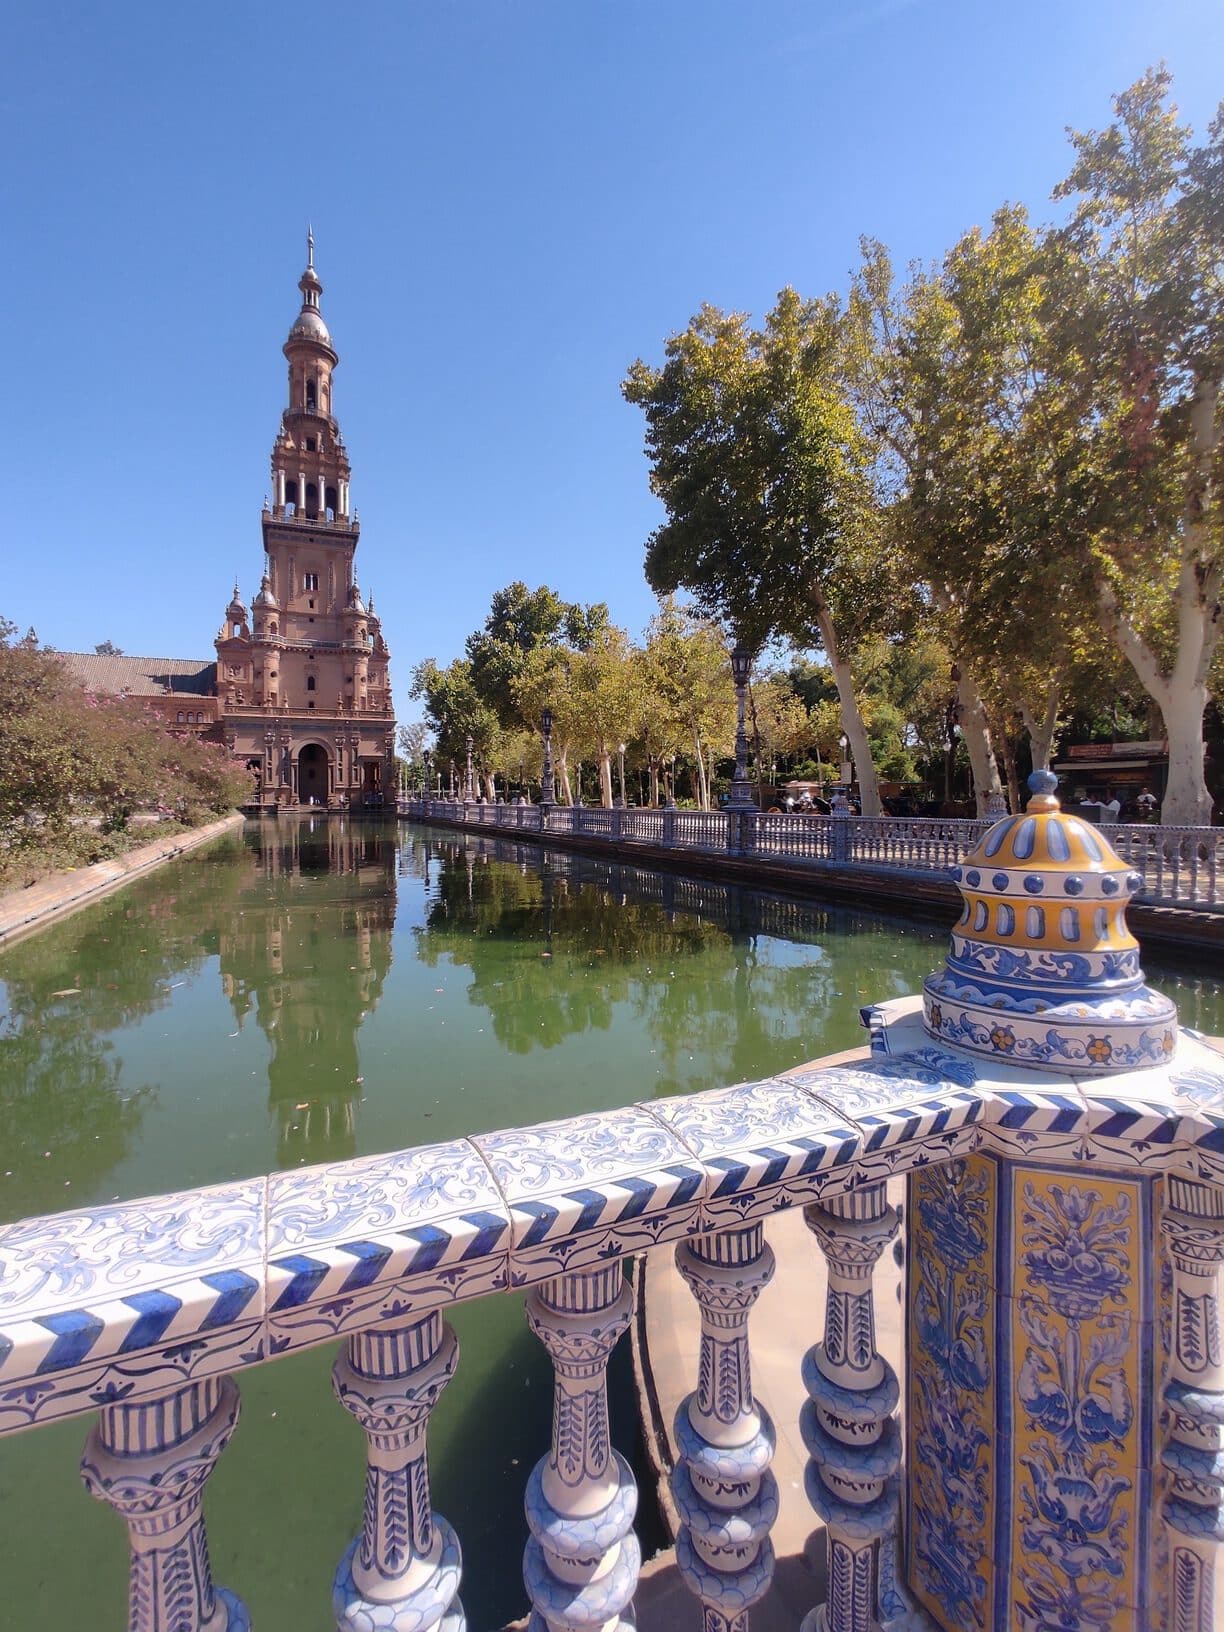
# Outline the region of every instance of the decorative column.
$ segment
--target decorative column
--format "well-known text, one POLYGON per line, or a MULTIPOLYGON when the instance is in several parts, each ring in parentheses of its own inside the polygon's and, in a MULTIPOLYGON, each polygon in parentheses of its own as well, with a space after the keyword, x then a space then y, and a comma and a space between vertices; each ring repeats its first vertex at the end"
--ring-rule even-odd
POLYGON ((1224 1540, 1224 1358, 1220 1316, 1221 1272, 1224 1267, 1224 1188, 1170 1176, 1162 1225, 1169 1244, 1173 1270, 1173 1340, 1164 1397, 1170 1433, 1161 1458, 1171 1480, 1164 1504, 1170 1566, 1169 1592, 1177 1632, 1208 1632, 1224 1623, 1224 1572, 1220 1548, 1224 1540))
POLYGON ((474 799, 473 780, 473 748, 474 744, 472 736, 468 735, 466 739, 466 764, 465 801, 470 802, 474 799))
POLYGON ((899 1226, 898 1210, 888 1205, 883 1182, 804 1208, 805 1220, 825 1254, 828 1276, 824 1341, 808 1351, 803 1361, 803 1380, 810 1398, 801 1415, 801 1431, 810 1455, 806 1478, 807 1497, 828 1528, 827 1603, 804 1620, 804 1632, 857 1632, 889 1624, 903 1610, 896 1589, 897 1472, 902 1454, 895 1412, 900 1394, 897 1376, 877 1348, 872 1276, 876 1262, 899 1226))
POLYGON ((774 1555, 767 1535, 779 1511, 776 1481, 769 1469, 776 1442, 772 1421, 753 1398, 747 1332, 749 1313, 774 1271, 774 1255, 764 1240, 760 1222, 693 1238, 676 1248, 676 1263, 701 1309, 701 1344, 697 1390, 680 1403, 675 1420, 675 1436, 680 1458, 670 1485, 684 1527, 677 1541, 677 1560, 685 1583, 703 1606, 703 1632, 747 1632, 749 1608, 763 1596, 772 1580, 774 1555))
POLYGON ((431 1509, 426 1447, 427 1420, 458 1363, 458 1340, 436 1310, 409 1324, 359 1333, 351 1337, 333 1366, 333 1386, 339 1401, 358 1419, 369 1441, 363 1529, 345 1553, 335 1575, 332 1601, 338 1632, 463 1632, 466 1622, 458 1594, 461 1571, 460 1547, 451 1526, 431 1509))
POLYGON ((738 645, 730 653, 736 700, 735 769, 728 799, 728 809, 735 812, 756 810, 747 771, 747 741, 745 727, 746 689, 751 671, 751 654, 744 646, 738 645))
POLYGON ((554 774, 552 756, 552 742, 553 712, 549 707, 542 711, 541 722, 543 741, 543 757, 540 804, 547 811, 555 802, 554 774))
POLYGON ((535 1287, 527 1301, 528 1323, 547 1349, 555 1369, 552 1451, 535 1466, 528 1483, 524 1505, 531 1534, 524 1555, 524 1579, 533 1607, 528 1632, 629 1632, 634 1625, 631 1604, 640 1565, 640 1548, 632 1527, 637 1504, 636 1486, 629 1464, 610 1445, 606 1380, 608 1357, 631 1320, 633 1300, 619 1260, 609 1265, 566 1273, 535 1287))
POLYGON ((213 1584, 201 1503, 204 1486, 233 1431, 239 1412, 238 1388, 230 1377, 213 1377, 147 1401, 105 1406, 87 1440, 81 1474, 90 1494, 109 1503, 127 1522, 130 1546, 128 1632, 246 1632, 251 1623, 244 1605, 231 1593, 213 1584))

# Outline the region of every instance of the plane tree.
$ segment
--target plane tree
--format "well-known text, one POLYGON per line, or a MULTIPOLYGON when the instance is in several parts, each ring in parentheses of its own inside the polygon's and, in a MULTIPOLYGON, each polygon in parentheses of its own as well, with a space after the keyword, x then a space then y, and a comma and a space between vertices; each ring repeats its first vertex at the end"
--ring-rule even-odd
POLYGON ((702 611, 726 624, 735 639, 757 650, 776 637, 825 651, 837 688, 843 723, 858 765, 864 813, 879 814, 878 786, 852 675, 856 639, 887 622, 896 585, 875 502, 865 438, 838 381, 839 311, 835 299, 806 300, 787 287, 759 329, 744 315, 703 306, 684 331, 667 340, 662 368, 635 361, 622 384, 623 395, 645 413, 651 488, 664 505, 667 517, 646 544, 646 577, 658 594, 687 588, 702 611))

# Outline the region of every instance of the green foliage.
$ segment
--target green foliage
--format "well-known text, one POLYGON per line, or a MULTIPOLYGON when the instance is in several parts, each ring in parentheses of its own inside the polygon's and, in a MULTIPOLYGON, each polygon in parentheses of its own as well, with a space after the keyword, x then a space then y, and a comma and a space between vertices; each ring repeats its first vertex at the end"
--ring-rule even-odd
POLYGON ((53 652, 41 649, 28 637, 16 641, 14 626, 0 619, 0 825, 0 877, 28 876, 32 869, 91 862, 128 848, 127 828, 134 814, 155 808, 190 825, 234 808, 250 795, 250 779, 220 745, 173 734, 137 699, 91 694, 81 688, 53 652))

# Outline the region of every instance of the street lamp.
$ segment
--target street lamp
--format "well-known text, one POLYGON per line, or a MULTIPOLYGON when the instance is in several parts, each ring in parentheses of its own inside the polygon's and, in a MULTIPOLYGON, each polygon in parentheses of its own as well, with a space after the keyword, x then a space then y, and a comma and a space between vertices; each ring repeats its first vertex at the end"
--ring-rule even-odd
POLYGON ((541 781, 542 785, 540 804, 547 809, 555 803, 551 737, 553 726, 553 711, 546 706, 541 713, 541 726, 543 738, 543 761, 541 781))
POLYGON ((622 741, 618 746, 620 791, 619 804, 622 809, 626 806, 625 787, 625 778, 624 759, 627 745, 622 741))
POLYGON ((427 748, 423 750, 423 759, 425 771, 424 780, 424 792, 427 799, 431 797, 432 793, 432 784, 430 772, 432 755, 430 749, 427 748))
POLYGON ((747 772, 747 741, 745 727, 746 690, 751 670, 752 654, 745 646, 737 644, 731 653, 731 664, 736 696, 735 768, 728 800, 728 809, 745 812, 757 810, 747 772))
POLYGON ((472 761, 474 741, 470 733, 466 739, 466 767, 465 802, 472 802, 474 798, 473 785, 473 766, 472 761))

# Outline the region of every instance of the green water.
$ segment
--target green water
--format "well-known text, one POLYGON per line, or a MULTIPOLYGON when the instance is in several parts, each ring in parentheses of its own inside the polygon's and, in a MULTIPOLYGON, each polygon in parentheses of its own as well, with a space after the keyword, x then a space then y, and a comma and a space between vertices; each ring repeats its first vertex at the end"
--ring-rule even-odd
MULTIPOLYGON (((944 953, 944 928, 629 869, 482 837, 318 819, 256 825, 23 942, 0 961, 0 1220, 214 1182, 284 1167, 376 1152, 765 1075, 862 1041, 857 1009, 866 1001, 912 991, 944 953)), ((257 1632, 329 1632, 330 1572, 360 1521, 364 1439, 329 1391, 330 1346, 243 1375, 243 1420, 208 1489, 214 1573, 249 1602, 257 1632)), ((435 1504, 458 1528, 466 1559, 463 1598, 475 1629, 521 1615, 522 1481, 547 1442, 551 1371, 524 1324, 520 1297, 501 1296, 453 1311, 463 1359, 430 1424, 435 1504)), ((86 1424, 73 1421, 0 1441, 0 1625, 112 1629, 124 1625, 125 1552, 119 1520, 84 1494, 76 1469, 86 1424)), ((1149 973, 1177 998, 1185 1024, 1224 1032, 1224 986, 1147 958, 1149 973)), ((617 1443, 631 1448, 635 1427, 626 1388, 614 1388, 617 1443)))

